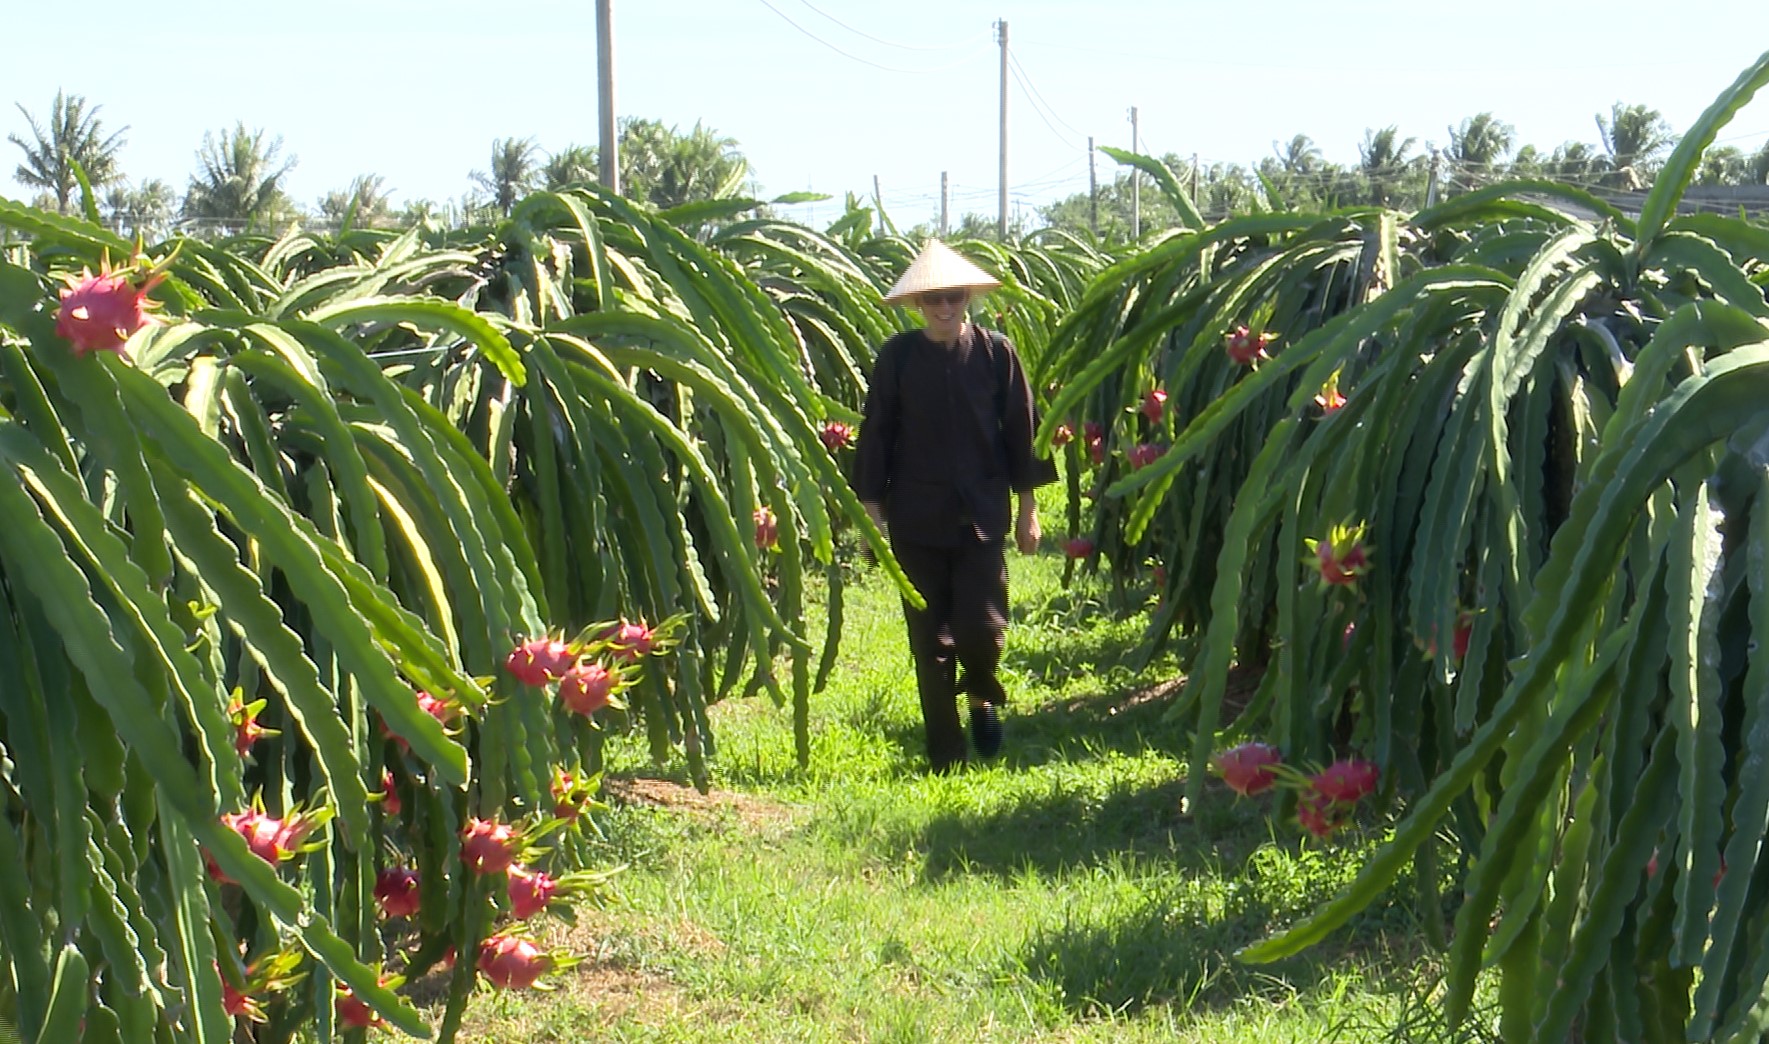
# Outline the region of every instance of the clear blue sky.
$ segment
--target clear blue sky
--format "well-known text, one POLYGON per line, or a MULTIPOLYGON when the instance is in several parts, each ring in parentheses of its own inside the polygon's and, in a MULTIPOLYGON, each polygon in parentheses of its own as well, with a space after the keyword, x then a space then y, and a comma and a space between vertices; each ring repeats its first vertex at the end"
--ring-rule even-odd
MULTIPOLYGON (((1769 44, 1769 1, 1491 0, 1481 3, 1121 0, 896 0, 615 0, 617 112, 689 128, 698 120, 739 142, 765 195, 801 190, 870 194, 876 174, 892 217, 904 227, 936 216, 941 171, 950 171, 954 212, 995 213, 999 55, 992 24, 1007 19, 1011 52, 1044 111, 1017 79, 1010 79, 1010 183, 1014 202, 1028 209, 1087 187, 1086 139, 1129 147, 1128 108, 1139 107, 1143 152, 1197 153, 1206 161, 1254 162, 1297 131, 1311 135, 1330 160, 1352 162, 1366 128, 1397 124, 1404 135, 1443 145, 1449 124, 1484 109, 1515 125, 1520 143, 1597 142, 1593 116, 1617 101, 1653 105, 1680 132, 1769 44)), ((131 179, 163 178, 182 191, 204 132, 243 122, 281 135, 298 162, 287 187, 306 206, 363 171, 383 174, 397 201, 459 199, 497 136, 532 136, 545 149, 596 142, 594 1, 312 0, 297 5, 210 0, 83 0, 74 19, 63 4, 11 0, 0 19, 0 130, 25 132, 15 101, 42 118, 58 87, 88 96, 109 128, 129 126, 122 167, 131 179)), ((1769 96, 1749 105, 1721 137, 1750 150, 1769 138, 1769 96)), ((19 151, 0 143, 0 193, 23 195, 11 178, 19 151)), ((836 204, 793 208, 800 218, 826 223, 836 204)), ((1100 155, 1101 181, 1117 168, 1100 155)))

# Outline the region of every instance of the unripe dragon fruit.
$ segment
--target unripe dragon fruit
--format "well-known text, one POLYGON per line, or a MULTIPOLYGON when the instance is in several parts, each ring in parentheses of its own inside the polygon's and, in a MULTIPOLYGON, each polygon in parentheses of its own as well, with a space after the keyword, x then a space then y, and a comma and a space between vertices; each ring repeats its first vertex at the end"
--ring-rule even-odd
POLYGON ((258 700, 245 704, 236 696, 230 700, 227 712, 235 731, 234 743, 237 753, 243 757, 247 755, 259 739, 279 734, 276 730, 265 729, 258 722, 258 716, 266 705, 266 700, 258 700))
POLYGON ((1369 550, 1363 543, 1366 526, 1360 524, 1355 527, 1336 525, 1332 527, 1327 538, 1319 540, 1311 539, 1305 540, 1311 555, 1305 561, 1319 572, 1323 588, 1330 586, 1350 586, 1367 570, 1369 563, 1369 550))

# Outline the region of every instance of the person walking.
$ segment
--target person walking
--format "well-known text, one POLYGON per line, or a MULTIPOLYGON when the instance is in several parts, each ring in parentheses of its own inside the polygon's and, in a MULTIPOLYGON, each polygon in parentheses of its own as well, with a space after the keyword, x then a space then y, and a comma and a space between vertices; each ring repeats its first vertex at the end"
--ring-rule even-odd
POLYGON ((994 757, 1003 739, 999 708, 1008 698, 997 676, 1008 617, 1008 581, 1004 543, 1011 532, 1020 553, 1033 554, 1041 537, 1033 490, 1057 477, 1053 465, 1034 456, 1032 440, 1036 425, 1032 391, 1015 347, 1004 337, 965 320, 971 299, 1000 286, 999 280, 934 239, 918 255, 883 301, 920 310, 925 327, 895 335, 878 348, 857 443, 853 487, 864 508, 889 539, 891 549, 927 605, 919 610, 904 601, 905 620, 925 728, 930 768, 943 773, 967 761, 967 746, 956 706, 960 691, 968 696, 973 741, 978 757, 994 757))

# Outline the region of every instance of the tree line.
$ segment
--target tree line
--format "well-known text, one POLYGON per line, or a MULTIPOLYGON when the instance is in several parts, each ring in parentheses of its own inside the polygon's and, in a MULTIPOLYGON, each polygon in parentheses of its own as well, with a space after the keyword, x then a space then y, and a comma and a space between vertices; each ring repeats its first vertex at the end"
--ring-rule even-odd
MULTIPOLYGON (((508 214, 518 199, 537 189, 556 189, 596 179, 599 164, 597 147, 572 144, 549 153, 532 138, 494 139, 485 168, 468 172, 468 190, 455 201, 418 199, 395 205, 383 176, 365 172, 306 207, 290 195, 286 183, 298 159, 286 153, 282 137, 243 124, 207 133, 195 155, 196 167, 182 191, 158 177, 135 182, 125 176, 119 158, 129 127, 108 130, 97 106, 81 95, 59 91, 42 119, 18 103, 26 133, 9 133, 8 140, 21 152, 14 179, 38 193, 32 203, 66 214, 81 207, 80 173, 84 173, 104 221, 123 233, 163 234, 176 227, 225 232, 271 229, 297 220, 309 224, 402 227, 433 219, 468 225, 508 214)), ((749 179, 749 167, 736 141, 698 123, 686 133, 654 120, 627 117, 620 122, 618 158, 624 193, 662 207, 739 195, 749 179)))
MULTIPOLYGON (((66 213, 80 204, 79 169, 92 185, 103 219, 122 233, 164 233, 177 226, 205 232, 267 229, 298 221, 308 224, 405 227, 425 220, 468 225, 503 216, 529 191, 596 180, 597 147, 572 144, 548 153, 531 138, 494 139, 485 168, 468 172, 468 190, 455 201, 420 199, 395 205, 382 175, 367 172, 304 207, 285 188, 296 157, 284 153, 283 139, 243 124, 206 134, 183 192, 159 178, 132 183, 118 161, 128 127, 107 133, 97 107, 81 95, 58 92, 44 120, 18 105, 28 131, 7 136, 23 155, 14 177, 39 192, 34 204, 66 213)), ((1596 118, 1598 142, 1569 141, 1549 151, 1518 142, 1514 126, 1485 111, 1449 127, 1445 149, 1425 147, 1393 126, 1367 130, 1353 165, 1328 162, 1313 138, 1298 132, 1256 163, 1202 162, 1172 152, 1162 157, 1206 218, 1214 220, 1253 210, 1369 204, 1416 210, 1435 192, 1440 199, 1512 177, 1548 178, 1602 191, 1636 191, 1649 184, 1678 138, 1657 109, 1618 102, 1596 118)), ((686 133, 655 120, 627 117, 620 120, 619 163, 624 194, 663 207, 742 195, 751 178, 737 141, 699 123, 686 133)), ((1036 210, 1036 224, 1095 234, 1104 242, 1127 241, 1133 224, 1133 173, 1123 170, 1092 193, 1080 192, 1036 210)), ((1724 143, 1708 150, 1697 178, 1699 185, 1769 185, 1769 141, 1752 153, 1724 143)), ((1179 218, 1160 192, 1140 192, 1140 227, 1170 228, 1179 218)), ((965 213, 956 224, 958 236, 994 237, 994 218, 965 213)), ((1020 220, 1009 228, 1014 237, 1031 229, 1020 220)))
MULTIPOLYGON (((1421 146, 1417 137, 1403 137, 1395 125, 1366 131, 1356 164, 1328 163, 1313 138, 1300 133, 1273 145, 1273 154, 1252 164, 1204 163, 1171 152, 1161 158, 1190 192, 1201 214, 1212 221, 1259 208, 1320 207, 1372 204, 1413 210, 1426 204, 1436 168, 1436 193, 1442 199, 1508 178, 1545 178, 1600 191, 1638 191, 1649 185, 1678 139, 1659 111, 1644 105, 1615 103, 1607 114, 1596 114, 1598 142, 1569 141, 1549 151, 1518 142, 1514 126, 1484 111, 1447 128, 1449 144, 1440 151, 1421 146)), ((1099 188, 1097 201, 1085 191, 1038 209, 1043 223, 1072 230, 1090 230, 1097 220, 1098 235, 1109 242, 1127 240, 1132 223, 1132 173, 1126 170, 1099 188)), ((1709 148, 1696 179, 1698 185, 1769 185, 1769 141, 1752 154, 1730 144, 1709 148)), ((1142 228, 1159 229, 1178 223, 1172 207, 1145 182, 1140 197, 1142 228)))

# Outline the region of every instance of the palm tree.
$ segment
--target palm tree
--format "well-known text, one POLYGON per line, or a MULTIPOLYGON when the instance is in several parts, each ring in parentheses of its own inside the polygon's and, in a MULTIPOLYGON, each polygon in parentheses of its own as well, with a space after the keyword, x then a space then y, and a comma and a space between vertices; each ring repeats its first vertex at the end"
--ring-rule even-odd
POLYGON ((1316 173, 1323 164, 1323 154, 1308 135, 1299 133, 1294 135, 1288 142, 1280 145, 1274 141, 1273 147, 1285 174, 1292 175, 1306 175, 1316 173))
POLYGON ((531 189, 537 173, 535 158, 538 148, 532 138, 517 139, 512 137, 494 140, 488 172, 473 171, 470 176, 473 182, 490 194, 492 204, 505 218, 511 213, 517 201, 531 189))
POLYGON ((363 173, 355 178, 347 189, 328 192, 319 202, 319 214, 329 223, 341 225, 354 205, 353 226, 361 228, 372 228, 388 222, 391 215, 391 208, 383 176, 363 173))
POLYGON ((1588 180, 1600 175, 1605 167, 1605 160, 1595 147, 1587 143, 1570 141, 1556 148, 1546 163, 1546 172, 1552 177, 1571 180, 1588 180))
POLYGON ((1509 173, 1515 177, 1535 177, 1543 174, 1546 162, 1537 147, 1532 144, 1525 144, 1518 149, 1510 164, 1509 173))
POLYGON ((1642 105, 1624 105, 1619 101, 1613 104, 1609 119, 1598 113, 1596 120, 1613 175, 1609 178, 1617 187, 1638 191, 1649 181, 1655 158, 1675 140, 1669 126, 1658 111, 1642 105))
POLYGON ((206 132, 198 154, 199 174, 192 176, 183 207, 184 218, 220 223, 224 229, 233 230, 266 226, 291 213, 293 209, 281 185, 296 163, 295 157, 279 162, 283 142, 280 136, 267 141, 264 129, 248 130, 241 121, 233 129, 221 131, 219 137, 206 132))
POLYGON ((1377 205, 1387 205, 1396 187, 1411 161, 1408 155, 1417 140, 1411 137, 1400 140, 1397 126, 1392 125, 1376 131, 1367 129, 1364 141, 1359 147, 1361 171, 1370 183, 1370 203, 1377 205))
POLYGON ((1449 148, 1443 151, 1453 163, 1474 168, 1474 173, 1492 173, 1511 153, 1511 145, 1518 137, 1518 131, 1504 120, 1496 119, 1492 113, 1475 113, 1456 127, 1449 127, 1449 148))
POLYGON ((1748 183, 1754 185, 1769 184, 1769 141, 1765 141, 1764 145, 1747 161, 1747 175, 1748 183))
POLYGON ((645 200, 663 209, 695 201, 729 198, 737 194, 748 174, 748 162, 737 150, 738 142, 698 123, 686 136, 654 120, 630 119, 623 124, 619 147, 622 191, 630 197, 645 200))
POLYGON ((161 179, 151 179, 138 187, 119 184, 112 188, 105 199, 111 227, 132 236, 137 234, 156 239, 169 228, 176 209, 176 198, 173 188, 161 179))
POLYGON ((541 171, 541 180, 549 190, 556 191, 572 184, 597 181, 598 177, 598 163, 597 150, 593 147, 570 145, 548 157, 541 171))
POLYGON ((1749 173, 1749 158, 1738 147, 1727 145, 1711 148, 1705 153, 1695 179, 1695 184, 1714 186, 1734 186, 1744 184, 1749 173))
POLYGON ((89 111, 83 95, 66 95, 58 89, 46 126, 40 125, 22 105, 17 106, 26 119, 32 140, 28 142, 16 134, 9 134, 7 138, 24 152, 25 160, 16 167, 15 177, 21 184, 46 190, 54 199, 58 212, 66 213, 79 183, 74 170, 76 164, 82 169, 94 191, 121 180, 118 156, 127 126, 105 137, 98 114, 100 106, 91 106, 89 111))

